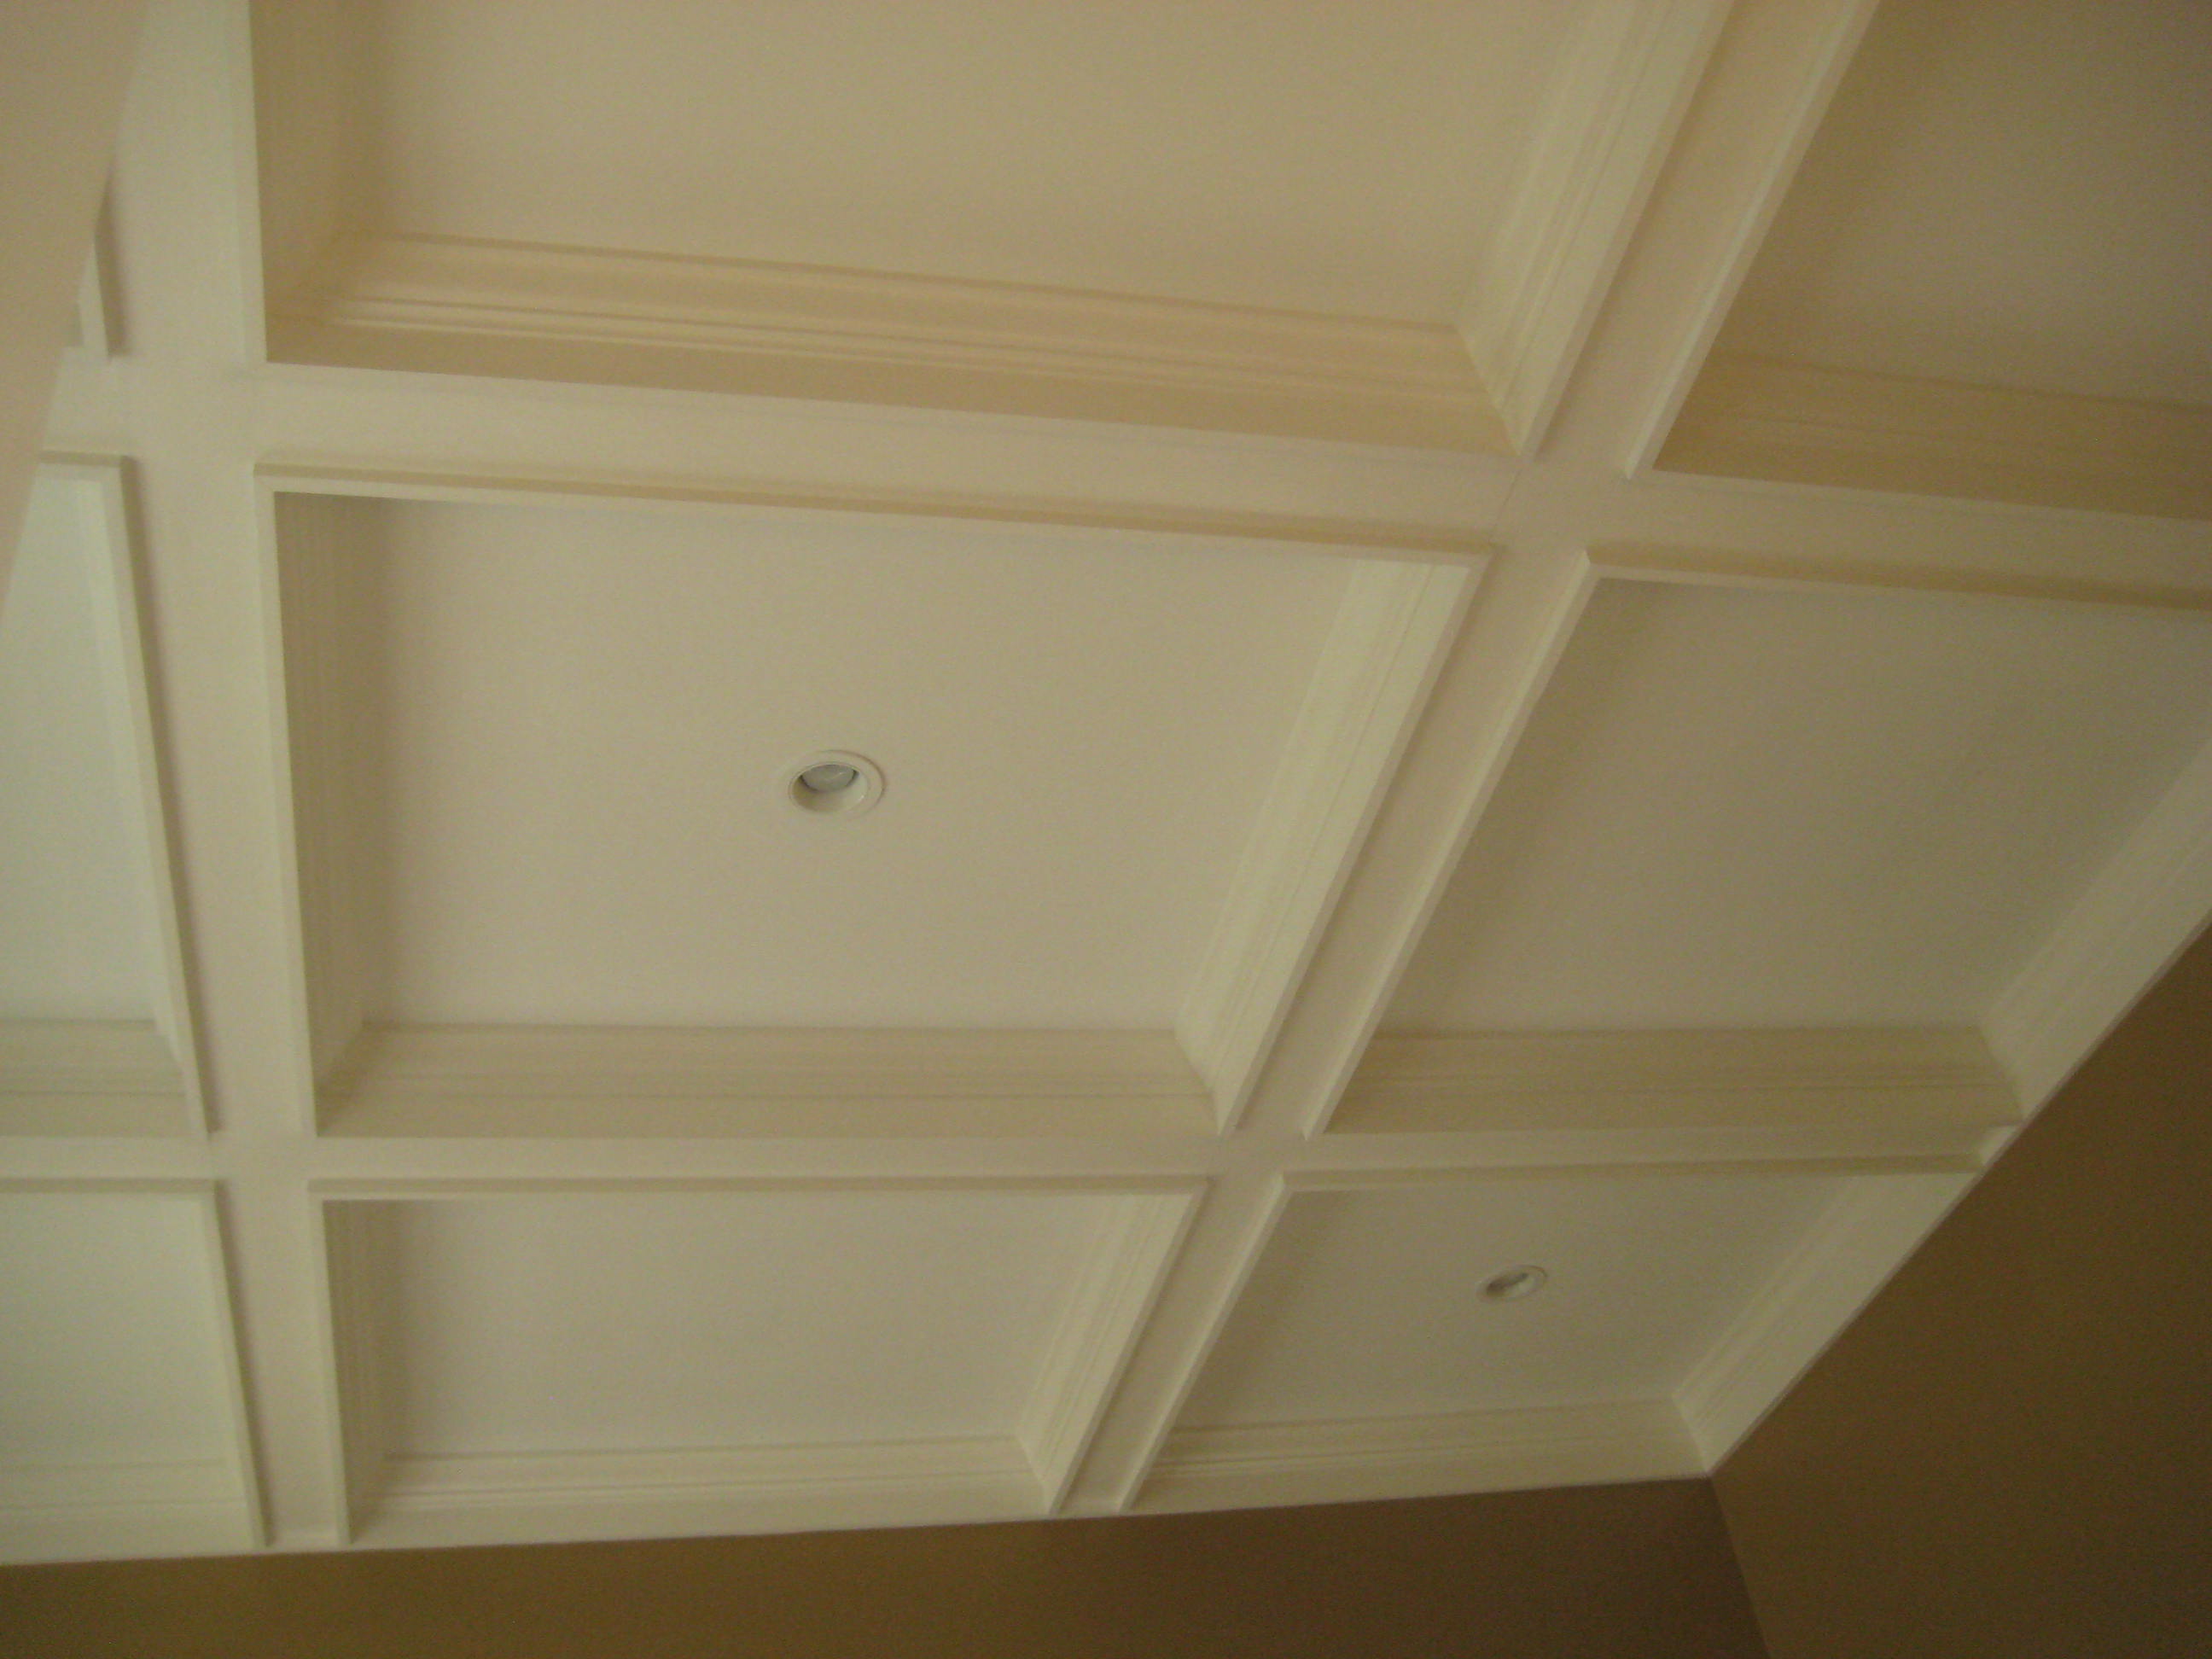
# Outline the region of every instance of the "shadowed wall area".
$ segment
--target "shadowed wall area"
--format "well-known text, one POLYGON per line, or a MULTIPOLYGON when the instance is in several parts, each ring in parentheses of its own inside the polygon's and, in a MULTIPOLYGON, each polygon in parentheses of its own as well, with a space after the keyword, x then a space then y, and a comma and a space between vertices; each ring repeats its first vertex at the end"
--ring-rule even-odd
POLYGON ((1709 1486, 1700 1481, 1284 1510, 1110 1520, 614 1544, 125 1562, 9 1570, 0 1575, 0 1652, 51 1659, 131 1654, 149 1659, 629 1659, 634 1655, 801 1659, 1203 1656, 1464 1656, 1468 1659, 1757 1659, 1763 1653, 1709 1486))
POLYGON ((1722 1471, 1717 1483, 1774 1659, 2164 1656, 2212 1652, 2212 934, 2199 939, 1722 1471))

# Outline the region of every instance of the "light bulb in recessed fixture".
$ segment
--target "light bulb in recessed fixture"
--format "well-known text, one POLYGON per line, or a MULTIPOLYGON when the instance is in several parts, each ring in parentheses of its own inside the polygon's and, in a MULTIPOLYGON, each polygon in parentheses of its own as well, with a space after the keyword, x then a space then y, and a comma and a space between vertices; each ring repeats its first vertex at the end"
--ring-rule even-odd
POLYGON ((1522 1265, 1497 1273, 1482 1285, 1481 1294, 1486 1299, 1498 1302, 1518 1300, 1536 1293, 1547 1283, 1548 1274, 1542 1267, 1532 1265, 1522 1265))
POLYGON ((867 811, 879 800, 885 785, 881 769, 867 758, 847 751, 819 751, 800 760, 784 774, 788 799, 795 805, 811 814, 854 816, 867 811))

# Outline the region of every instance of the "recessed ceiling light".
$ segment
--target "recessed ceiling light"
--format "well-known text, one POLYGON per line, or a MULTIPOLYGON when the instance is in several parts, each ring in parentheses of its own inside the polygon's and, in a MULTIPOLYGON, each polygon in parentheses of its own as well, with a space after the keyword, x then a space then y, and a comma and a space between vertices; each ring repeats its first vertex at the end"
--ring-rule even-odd
POLYGON ((1541 1290, 1548 1281, 1548 1275, 1545 1268, 1532 1265, 1521 1265, 1499 1272, 1485 1282, 1480 1291, 1486 1299, 1496 1302, 1508 1302, 1524 1298, 1541 1290))
POLYGON ((842 751, 823 751, 805 757, 786 771, 787 794, 795 806, 811 813, 853 815, 867 811, 880 799, 885 785, 881 769, 863 757, 842 751))

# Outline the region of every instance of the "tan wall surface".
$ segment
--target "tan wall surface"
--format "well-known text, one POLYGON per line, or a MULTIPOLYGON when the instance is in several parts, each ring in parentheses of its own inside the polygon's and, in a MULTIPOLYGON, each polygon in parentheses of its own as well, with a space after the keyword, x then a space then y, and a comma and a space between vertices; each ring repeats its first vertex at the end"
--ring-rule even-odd
POLYGON ((1671 1483, 1238 1513, 650 1543, 283 1556, 20 1568, 0 1572, 0 1653, 58 1659, 94 1655, 148 1659, 583 1659, 776 1656, 776 1659, 1051 1658, 1419 1656, 1426 1659, 1763 1659, 1709 1484, 1671 1483))
POLYGON ((1717 1486, 1774 1659, 1967 1659, 2212 1655, 2212 934, 2199 940, 1721 1472, 1717 1486))

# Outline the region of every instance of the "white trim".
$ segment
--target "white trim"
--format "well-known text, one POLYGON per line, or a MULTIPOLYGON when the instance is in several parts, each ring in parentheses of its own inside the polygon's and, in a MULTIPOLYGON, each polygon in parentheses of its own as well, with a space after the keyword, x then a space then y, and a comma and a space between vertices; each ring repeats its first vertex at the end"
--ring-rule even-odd
POLYGON ((1128 1197, 1120 1200, 1105 1237, 1094 1244, 1050 1343, 1017 1431, 1039 1485, 1047 1513, 1059 1509, 1094 1436, 1197 1206, 1202 1183, 1194 1182, 1184 1192, 1128 1197))
POLYGON ((1714 1470, 1866 1305, 1972 1182, 1972 1173, 1861 1179, 1850 1183, 1712 1347, 1698 1360, 1676 1389, 1675 1402, 1701 1453, 1704 1468, 1714 1470))
POLYGON ((1580 551, 1503 556, 1490 568, 1467 623, 1457 630, 1413 737, 1401 756, 1379 810, 1310 954, 1248 1115, 1257 1127, 1289 1127, 1310 1135, 1323 1129, 1446 886, 1597 580, 1580 551))
POLYGON ((1661 459, 1668 469, 1682 471, 2197 519, 2212 518, 2212 409, 1946 382, 1714 352, 1683 404, 1661 459))
POLYGON ((1633 239, 1605 292, 1603 306, 1571 374, 1571 392, 1549 433, 1548 451, 1632 477, 1649 471, 1875 9, 1877 0, 1734 0, 1666 155, 1662 176, 1636 220, 1633 239))
POLYGON ((113 355, 111 300, 112 284, 106 275, 111 264, 109 222, 104 202, 76 290, 69 349, 91 362, 105 362, 113 355))
POLYGON ((568 468, 537 471, 505 464, 467 471, 319 459, 277 459, 259 463, 255 476, 271 494, 497 504, 605 506, 687 514, 719 510, 761 514, 954 520, 978 531, 992 526, 1098 535, 1102 545, 1125 545, 1131 537, 1169 538, 1201 547, 1273 547, 1300 555, 1461 565, 1486 557, 1492 547, 1481 534, 1456 526, 999 494, 959 493, 862 484, 841 485, 760 477, 680 478, 568 468))
POLYGON ((358 1528, 356 1540, 376 1547, 708 1534, 864 1526, 915 1525, 1030 1517, 1041 1514, 1038 1483, 1022 1446, 1009 1437, 705 1449, 398 1457, 390 1461, 380 1497, 358 1528))
POLYGON ((53 1466, 0 1465, 0 1560, 19 1563, 137 1556, 232 1553, 257 1547, 257 1539, 235 1468, 218 1459, 180 1462, 53 1466))
POLYGON ((1497 416, 1457 334, 1449 326, 884 272, 408 234, 356 240, 272 318, 272 347, 293 361, 458 368, 550 378, 692 382, 708 389, 1203 427, 1492 452, 1504 447, 1497 416))
POLYGON ((328 1071, 320 1091, 325 1133, 344 1135, 599 1137, 1072 1135, 1091 1133, 1201 1134, 1212 1127, 1207 1093, 1170 1034, 1165 1032, 523 1026, 369 1026, 328 1071))
POLYGON ((1979 1133, 2018 1116, 2010 1085, 1977 1030, 1892 1028, 1763 1029, 1685 1030, 1500 1031, 1435 1036, 1380 1033, 1370 1043, 1331 1124, 1335 1133, 1426 1133, 1500 1129, 1638 1129, 1858 1126, 1907 1130, 1960 1130, 1961 1152, 1971 1151, 1979 1133))
POLYGON ((153 714, 151 667, 143 624, 137 547, 128 492, 128 460, 50 453, 40 465, 40 478, 66 489, 88 551, 85 571, 95 610, 95 647, 118 749, 118 790, 130 814, 149 910, 149 1011, 160 1054, 143 1048, 142 1022, 6 1022, 0 1040, 0 1133, 141 1134, 198 1133, 205 1128, 195 1007, 187 965, 175 852, 168 825, 167 768, 153 714), (38 1084, 27 1092, 12 1085, 4 1073, 25 1066, 38 1084), (66 1103, 112 1090, 111 1098, 66 1103))
POLYGON ((1990 1046, 2014 1079, 2022 1101, 2031 1113, 2042 1106, 2212 918, 2212 741, 2191 759, 2155 806, 2141 820, 1997 999, 1984 1022, 1990 1046))
POLYGON ((1413 1417, 1178 1429, 1170 1436, 1132 1510, 1141 1512, 1340 1502, 1681 1478, 1705 1472, 1697 1449, 1672 1404, 1662 1401, 1413 1417))
POLYGON ((1615 480, 1565 468, 1543 478, 1544 492, 1584 535, 1600 574, 1626 580, 1706 582, 1720 585, 1897 587, 2088 603, 2203 610, 2212 599, 2212 524, 2009 503, 1974 503, 1937 498, 1674 473, 1615 480))
POLYGON ((1461 312, 1461 331, 1520 453, 1539 446, 1728 11, 1727 0, 1618 0, 1589 7, 1554 86, 1547 112, 1461 312))
POLYGON ((203 1133, 208 1127, 200 1063, 195 997, 188 964, 176 849, 167 817, 167 766, 154 714, 151 663, 140 573, 141 556, 131 503, 129 461, 55 461, 44 469, 79 486, 79 510, 85 533, 104 550, 92 572, 103 612, 100 641, 111 687, 126 724, 128 760, 121 787, 134 809, 152 909, 154 1019, 173 1057, 188 1128, 203 1133))
POLYGON ((1286 1206, 1289 1193, 1279 1173, 1251 1180, 1224 1180, 1212 1184, 1181 1243, 1127 1372, 1109 1400, 1089 1452, 1061 1502, 1062 1512, 1092 1516, 1127 1510, 1144 1482, 1286 1206))
POLYGON ((1476 574, 1448 567, 1368 562, 1356 567, 1212 933, 1182 1002, 1176 1030, 1184 1049, 1209 1085, 1221 1126, 1235 1127, 1419 714, 1475 588, 1476 574))
POLYGON ((186 1101, 184 1082, 169 1045, 151 1021, 0 1021, 0 1135, 159 1136, 183 1133, 186 1101))

